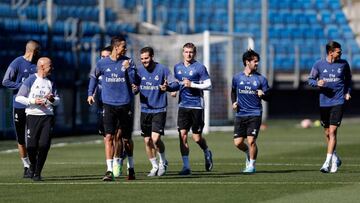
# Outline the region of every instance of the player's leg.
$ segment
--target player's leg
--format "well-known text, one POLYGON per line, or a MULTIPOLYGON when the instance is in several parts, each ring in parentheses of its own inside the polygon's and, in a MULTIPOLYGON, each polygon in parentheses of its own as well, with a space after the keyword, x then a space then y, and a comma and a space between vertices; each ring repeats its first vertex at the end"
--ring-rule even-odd
POLYGON ((335 106, 331 109, 330 118, 329 134, 330 140, 328 146, 328 153, 332 151, 331 165, 330 172, 333 173, 337 172, 338 168, 341 164, 342 163, 336 152, 337 140, 337 130, 338 128, 341 124, 343 113, 343 105, 337 105, 339 106, 335 106))
POLYGON ((40 118, 41 128, 39 134, 38 158, 37 161, 33 179, 35 181, 40 181, 42 180, 41 173, 43 169, 51 144, 51 131, 53 127, 53 124, 54 120, 53 116, 39 116, 40 118))
POLYGON ((120 120, 120 127, 122 131, 122 135, 124 147, 124 149, 127 155, 128 159, 128 173, 127 180, 134 180, 135 178, 134 161, 133 156, 133 152, 134 146, 132 138, 133 120, 133 115, 130 106, 126 106, 121 109, 121 114, 119 114, 120 120))
POLYGON ((113 169, 113 165, 114 147, 113 142, 114 144, 114 140, 116 129, 116 125, 118 121, 117 117, 116 116, 116 107, 104 104, 104 119, 103 117, 104 123, 104 129, 105 137, 104 135, 105 154, 107 169, 105 174, 103 178, 103 181, 112 181, 114 180, 113 169))
POLYGON ((27 122, 26 129, 26 150, 27 150, 30 162, 30 166, 27 175, 28 178, 33 178, 35 170, 36 170, 36 165, 38 157, 38 134, 40 127, 38 120, 38 116, 27 115, 26 120, 26 124, 27 122))
POLYGON ((246 132, 247 134, 247 139, 249 150, 249 163, 247 167, 244 172, 247 173, 254 173, 256 170, 255 163, 257 158, 258 148, 256 142, 258 134, 260 129, 261 123, 261 116, 250 116, 252 117, 248 117, 245 124, 246 124, 247 128, 246 132))
POLYGON ((115 134, 113 146, 114 146, 114 150, 113 165, 113 172, 115 177, 119 177, 122 173, 122 165, 123 159, 122 161, 123 147, 123 142, 121 136, 121 128, 120 130, 117 126, 118 129, 117 129, 115 134))
POLYGON ((202 131, 204 126, 204 110, 200 109, 193 109, 191 110, 192 128, 193 135, 192 136, 193 140, 194 140, 204 152, 205 163, 205 167, 206 171, 211 171, 213 167, 212 154, 211 150, 208 147, 206 140, 202 135, 202 131))
POLYGON ((166 120, 166 112, 159 112, 161 113, 157 113, 153 114, 153 117, 151 123, 151 139, 154 145, 154 148, 157 152, 159 156, 159 169, 157 175, 160 176, 164 175, 166 172, 168 165, 165 154, 165 147, 164 143, 161 138, 162 135, 164 135, 164 131, 166 120))
POLYGON ((13 119, 15 128, 15 132, 18 144, 17 145, 19 153, 19 155, 22 161, 24 169, 23 177, 28 179, 27 171, 30 166, 30 161, 28 156, 27 153, 25 141, 25 136, 26 120, 26 116, 25 109, 20 109, 14 108, 13 111, 13 119))
POLYGON ((248 166, 250 161, 249 150, 248 146, 244 142, 246 138, 247 130, 246 119, 240 117, 236 117, 234 120, 234 144, 237 148, 245 153, 245 170, 248 166))
POLYGON ((188 131, 191 125, 191 116, 186 112, 188 111, 184 108, 179 108, 178 115, 178 120, 177 125, 178 123, 179 141, 180 150, 181 154, 183 163, 183 167, 181 171, 178 173, 181 175, 190 175, 191 173, 190 165, 189 160, 189 147, 187 139, 188 135, 188 131))
MULTIPOLYGON (((325 140, 327 144, 327 148, 329 147, 330 141, 330 107, 320 107, 320 117, 321 125, 323 126, 324 130, 325 140)), ((332 152, 330 153, 328 153, 328 148, 325 161, 322 166, 320 170, 321 172, 326 173, 330 172, 331 160, 332 156, 332 152)))

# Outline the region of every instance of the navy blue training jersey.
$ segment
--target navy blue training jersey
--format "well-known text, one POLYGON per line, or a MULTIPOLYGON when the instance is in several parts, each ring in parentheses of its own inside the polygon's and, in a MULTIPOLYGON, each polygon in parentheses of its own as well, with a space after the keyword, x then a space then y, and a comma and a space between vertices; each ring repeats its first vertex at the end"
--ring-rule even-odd
POLYGON ((179 107, 187 108, 202 109, 204 108, 203 90, 194 88, 185 87, 182 83, 183 80, 186 79, 190 80, 192 82, 199 84, 208 79, 210 79, 210 77, 206 68, 204 65, 196 61, 195 62, 190 65, 191 66, 186 67, 182 61, 174 66, 174 74, 176 79, 180 81, 179 100, 179 107))
POLYGON ((236 100, 238 104, 238 108, 236 112, 236 117, 255 116, 262 116, 262 109, 261 98, 257 95, 257 90, 262 90, 265 94, 270 90, 267 79, 257 72, 254 73, 247 76, 244 72, 240 72, 233 77, 232 82, 232 89, 236 91, 236 100))
POLYGON ((156 63, 155 68, 151 71, 149 71, 144 67, 139 68, 138 73, 138 79, 140 95, 141 108, 141 112, 150 113, 157 113, 166 111, 167 103, 167 92, 160 90, 160 85, 164 84, 164 81, 167 80, 169 86, 167 91, 172 91, 176 90, 176 86, 178 86, 178 84, 168 68, 162 64, 156 63))
POLYGON ((97 85, 98 80, 101 75, 102 78, 102 89, 101 96, 103 103, 116 106, 130 104, 133 98, 133 94, 131 88, 131 84, 134 84, 135 80, 136 69, 135 65, 131 59, 125 56, 124 56, 115 61, 114 61, 109 57, 104 58, 98 61, 96 66, 95 73, 90 75, 90 80, 88 92, 88 96, 92 96, 94 92, 97 85), (122 66, 123 60, 130 60, 130 66, 127 70, 122 66))
POLYGON ((326 59, 321 59, 314 64, 310 73, 308 81, 310 86, 317 87, 317 80, 324 80, 325 82, 324 87, 320 87, 320 107, 326 107, 331 106, 340 105, 344 103, 345 99, 344 95, 351 92, 351 77, 352 79, 351 71, 349 65, 346 60, 341 59, 336 61, 332 63, 327 62, 326 59))
POLYGON ((31 63, 31 62, 26 60, 23 56, 18 56, 20 57, 15 58, 10 64, 5 74, 2 82, 3 86, 13 90, 13 107, 16 108, 23 108, 27 107, 15 101, 15 97, 20 87, 24 81, 25 79, 29 77, 29 75, 34 74, 36 71, 36 64, 31 63))

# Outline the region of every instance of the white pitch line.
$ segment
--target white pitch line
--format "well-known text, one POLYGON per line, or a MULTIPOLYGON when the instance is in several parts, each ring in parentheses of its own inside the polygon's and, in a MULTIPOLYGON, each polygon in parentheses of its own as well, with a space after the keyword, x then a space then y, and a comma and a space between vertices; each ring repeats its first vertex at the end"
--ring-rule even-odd
POLYGON ((109 184, 122 185, 360 185, 360 182, 350 181, 352 182, 337 182, 333 181, 329 182, 323 181, 313 181, 291 182, 287 181, 281 182, 273 182, 275 181, 267 182, 225 182, 221 181, 217 182, 212 181, 198 182, 191 181, 187 182, 183 181, 170 182, 148 181, 140 181, 122 182, 118 181, 114 182, 101 182, 103 181, 95 182, 46 182, 46 180, 42 182, 22 183, 0 183, 0 186, 7 186, 30 185, 105 185, 109 184))

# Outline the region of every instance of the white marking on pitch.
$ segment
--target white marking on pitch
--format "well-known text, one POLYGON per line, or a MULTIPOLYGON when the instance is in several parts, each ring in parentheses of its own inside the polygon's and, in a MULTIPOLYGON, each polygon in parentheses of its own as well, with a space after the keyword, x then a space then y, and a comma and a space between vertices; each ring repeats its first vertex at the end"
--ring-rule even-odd
POLYGON ((267 182, 228 182, 220 181, 218 182, 212 181, 196 182, 192 181, 186 182, 188 181, 165 182, 153 181, 155 182, 149 181, 142 181, 120 182, 121 181, 113 182, 100 182, 102 181, 96 182, 48 182, 44 182, 28 183, 0 183, 0 186, 6 186, 29 185, 100 185, 113 184, 120 185, 118 184, 131 185, 180 185, 178 184, 185 185, 315 185, 352 185, 356 184, 357 186, 360 182, 353 182, 355 181, 347 182, 340 182, 314 181, 292 182, 287 181, 281 182, 273 182, 275 181, 267 182))

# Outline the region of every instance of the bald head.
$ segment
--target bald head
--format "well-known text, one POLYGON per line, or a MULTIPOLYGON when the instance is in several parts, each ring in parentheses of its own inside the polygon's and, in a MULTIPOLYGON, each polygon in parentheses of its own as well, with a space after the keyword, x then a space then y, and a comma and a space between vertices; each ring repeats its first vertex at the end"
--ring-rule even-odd
POLYGON ((40 76, 45 77, 51 74, 52 68, 52 66, 50 58, 46 57, 43 57, 39 58, 39 59, 37 63, 37 72, 40 76))

